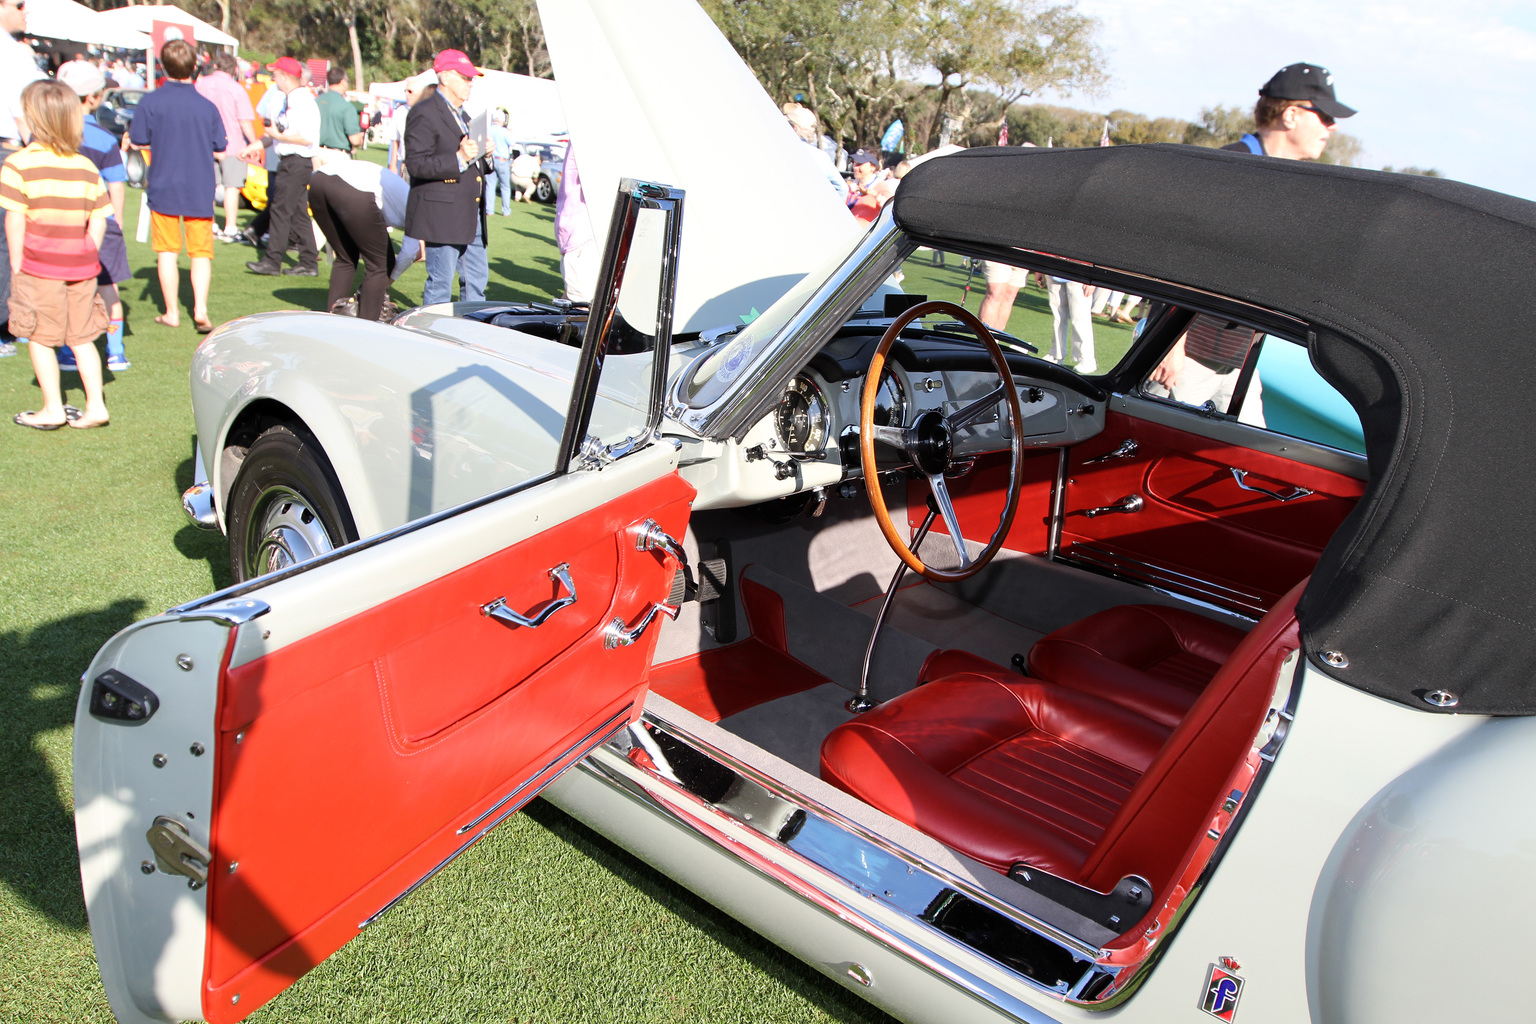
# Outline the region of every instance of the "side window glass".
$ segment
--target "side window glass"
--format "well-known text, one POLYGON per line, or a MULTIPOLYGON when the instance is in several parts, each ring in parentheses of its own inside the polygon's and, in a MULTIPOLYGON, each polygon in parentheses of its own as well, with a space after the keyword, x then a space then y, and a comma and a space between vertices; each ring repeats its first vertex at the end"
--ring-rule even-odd
POLYGON ((1142 385, 1143 393, 1235 419, 1243 423, 1347 451, 1364 454, 1363 435, 1357 414, 1344 398, 1316 372, 1303 344, 1279 336, 1263 334, 1239 323, 1202 314, 1195 317, 1186 330, 1142 385))

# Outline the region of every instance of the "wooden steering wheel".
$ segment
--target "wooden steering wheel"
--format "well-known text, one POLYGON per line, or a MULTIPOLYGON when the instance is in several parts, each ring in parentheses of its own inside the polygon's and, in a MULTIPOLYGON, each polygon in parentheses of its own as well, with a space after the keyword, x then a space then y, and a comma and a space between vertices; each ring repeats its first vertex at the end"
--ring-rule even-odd
POLYGON ((1004 353, 986 326, 962 307, 948 301, 930 301, 915 306, 896 317, 879 342, 865 377, 860 407, 859 442, 861 464, 873 512, 886 541, 910 569, 933 581, 958 581, 974 576, 1000 551, 1017 509, 1022 482, 1022 415, 1018 394, 1004 353), (938 409, 921 412, 910 426, 874 424, 875 406, 889 350, 904 328, 921 317, 941 312, 968 326, 985 345, 1002 384, 979 399, 945 416, 938 409), (1011 425, 1010 470, 1005 505, 997 527, 985 548, 973 560, 967 551, 960 524, 943 479, 954 466, 954 436, 999 403, 1005 401, 1011 425), (959 569, 947 570, 925 565, 893 523, 879 486, 874 445, 878 441, 902 453, 906 461, 925 476, 960 561, 959 569))

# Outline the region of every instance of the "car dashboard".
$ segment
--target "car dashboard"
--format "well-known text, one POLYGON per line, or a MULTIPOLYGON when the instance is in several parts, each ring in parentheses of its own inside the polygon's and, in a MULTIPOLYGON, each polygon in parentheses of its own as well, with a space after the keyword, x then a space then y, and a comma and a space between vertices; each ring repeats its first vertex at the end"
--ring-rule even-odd
MULTIPOLYGON (((889 321, 859 320, 844 327, 782 389, 776 403, 739 438, 721 442, 684 439, 682 473, 699 491, 696 509, 749 505, 845 484, 863 478, 857 438, 860 404, 869 361, 889 321)), ((972 337, 913 326, 892 344, 877 396, 874 421, 878 425, 910 425, 919 414, 934 409, 947 416, 997 388, 997 376, 985 349, 972 337)), ((1102 431, 1107 395, 1097 385, 1053 363, 1012 350, 1007 355, 1019 395, 1023 421, 1022 444, 1028 448, 1066 448, 1102 431)), ((1008 450, 1013 436, 1005 405, 1001 402, 956 435, 956 457, 967 459, 1008 450)), ((684 366, 708 347, 700 345, 673 353, 684 366)), ((881 472, 903 470, 893 451, 889 463, 881 462, 881 472)))

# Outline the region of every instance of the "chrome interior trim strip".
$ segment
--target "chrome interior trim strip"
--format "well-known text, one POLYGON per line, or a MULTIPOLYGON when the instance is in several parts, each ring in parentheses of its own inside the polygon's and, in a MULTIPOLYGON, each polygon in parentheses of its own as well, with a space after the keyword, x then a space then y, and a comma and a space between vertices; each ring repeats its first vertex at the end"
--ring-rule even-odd
POLYGON ((522 798, 504 809, 469 839, 375 912, 357 925, 359 932, 374 923, 424 885, 535 796, 546 785, 576 763, 581 752, 588 749, 593 738, 601 734, 606 740, 625 726, 621 723, 615 728, 611 728, 616 720, 628 718, 633 709, 631 702, 622 711, 611 717, 598 729, 589 733, 550 762, 534 776, 499 800, 486 812, 455 832, 461 835, 470 828, 479 823, 520 794, 524 794, 522 798))
POLYGON ((1269 611, 1258 597, 1233 596, 1218 586, 1208 585, 1181 574, 1097 549, 1085 544, 1074 544, 1065 553, 1059 554, 1056 560, 1061 563, 1087 569, 1213 605, 1229 613, 1233 612, 1256 621, 1269 611))
POLYGON ((462 835, 472 830, 529 787, 539 783, 540 779, 579 749, 586 749, 599 744, 605 740, 629 718, 633 710, 632 702, 579 740, 537 774, 511 790, 474 819, 457 829, 456 834, 462 835))
MULTIPOLYGON (((895 932, 876 921, 859 905, 831 894, 821 883, 804 880, 788 866, 754 851, 733 834, 741 829, 714 827, 700 814, 710 807, 676 784, 642 768, 620 754, 604 748, 579 764, 580 769, 645 805, 669 816, 686 828, 717 845, 784 888, 963 991, 1028 1024, 1055 1024, 1055 1019, 966 968, 941 950, 943 946, 961 947, 966 955, 984 958, 1005 970, 1009 968, 966 946, 964 942, 914 917, 908 918, 917 936, 895 932)), ((1022 982, 1049 996, 1062 999, 1072 988, 1055 992, 1018 975, 1022 982)), ((879 893, 860 891, 862 897, 879 901, 879 893)), ((819 873, 836 877, 835 872, 811 864, 819 873)), ((785 851, 785 856, 810 864, 792 852, 785 851)), ((716 812, 725 822, 735 822, 730 816, 716 812)), ((1090 964, 1085 974, 1095 973, 1090 964)))
POLYGON ((1058 453, 1058 461, 1051 496, 1050 517, 1047 548, 1045 555, 1046 559, 1056 559, 1059 550, 1065 512, 1064 508, 1069 454, 1070 450, 1063 446, 1058 453))
POLYGON ((737 435, 756 422, 772 403, 776 403, 789 380, 841 328, 881 281, 890 276, 917 245, 894 226, 892 207, 890 203, 849 256, 772 338, 763 343, 762 351, 712 405, 698 410, 682 405, 675 416, 685 426, 703 436, 717 438, 737 435))
POLYGON ((1077 542, 1069 549, 1069 558, 1081 551, 1085 560, 1099 559, 1106 563, 1123 564, 1128 570, 1139 569, 1146 571, 1150 575, 1156 575, 1169 582, 1201 590, 1211 595, 1237 601, 1261 602, 1259 595, 1214 583, 1092 544, 1077 542))

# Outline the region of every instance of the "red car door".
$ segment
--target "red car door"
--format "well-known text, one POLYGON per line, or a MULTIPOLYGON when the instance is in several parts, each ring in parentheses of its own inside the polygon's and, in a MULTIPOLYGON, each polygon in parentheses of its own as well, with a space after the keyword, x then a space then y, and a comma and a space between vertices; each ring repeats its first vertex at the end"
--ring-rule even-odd
POLYGON ((90 921, 105 987, 118 1020, 241 1020, 424 883, 592 748, 639 715, 658 624, 678 563, 694 490, 677 475, 677 450, 654 439, 665 372, 681 192, 626 182, 618 199, 602 288, 589 322, 624 334, 623 352, 594 331, 582 347, 565 434, 550 476, 137 624, 110 640, 86 675, 75 732, 77 825, 90 921))

